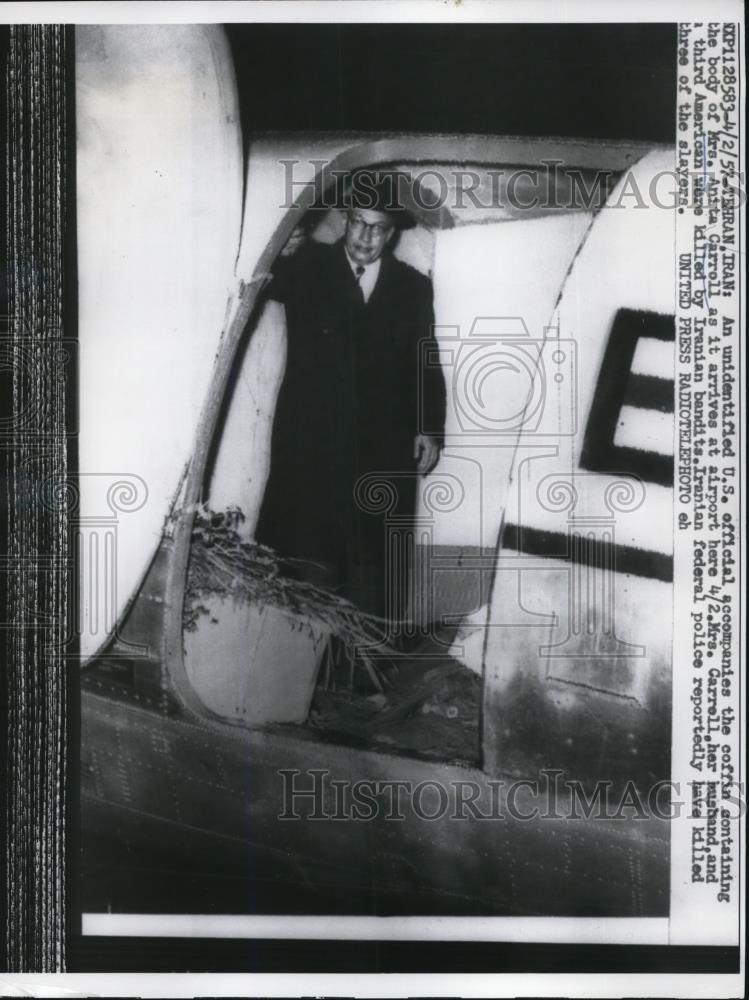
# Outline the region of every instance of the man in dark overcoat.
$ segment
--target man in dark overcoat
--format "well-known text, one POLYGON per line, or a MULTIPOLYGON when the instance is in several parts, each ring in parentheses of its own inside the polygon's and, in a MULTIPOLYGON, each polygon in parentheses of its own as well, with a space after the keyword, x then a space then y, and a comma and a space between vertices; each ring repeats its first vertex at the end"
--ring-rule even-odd
POLYGON ((431 471, 439 458, 446 406, 445 385, 434 338, 431 282, 418 271, 395 258, 392 253, 400 228, 411 220, 393 199, 393 185, 378 181, 348 198, 344 238, 332 245, 309 241, 296 253, 279 259, 268 295, 285 306, 287 333, 287 362, 274 416, 270 472, 256 534, 257 540, 275 549, 281 557, 305 560, 310 570, 303 575, 354 601, 363 610, 385 617, 405 614, 404 562, 394 565, 394 527, 407 528, 414 518, 418 477, 431 471))

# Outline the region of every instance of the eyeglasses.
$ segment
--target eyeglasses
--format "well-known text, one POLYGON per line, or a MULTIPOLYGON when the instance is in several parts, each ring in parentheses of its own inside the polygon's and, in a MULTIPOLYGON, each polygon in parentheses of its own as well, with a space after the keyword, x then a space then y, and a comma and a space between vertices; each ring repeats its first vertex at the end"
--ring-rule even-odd
POLYGON ((360 216, 356 212, 350 211, 347 215, 349 223, 357 232, 361 233, 368 232, 377 239, 381 239, 387 236, 392 231, 393 227, 392 223, 368 223, 360 216))

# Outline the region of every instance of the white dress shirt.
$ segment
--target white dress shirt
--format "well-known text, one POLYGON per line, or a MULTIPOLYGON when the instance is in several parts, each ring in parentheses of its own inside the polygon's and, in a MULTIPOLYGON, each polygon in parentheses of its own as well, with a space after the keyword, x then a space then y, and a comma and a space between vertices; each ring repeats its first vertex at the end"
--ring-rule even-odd
POLYGON ((346 252, 347 260, 355 276, 357 267, 364 267, 363 274, 357 279, 361 288, 364 300, 367 303, 374 289, 379 273, 381 262, 380 258, 367 265, 357 265, 346 252))

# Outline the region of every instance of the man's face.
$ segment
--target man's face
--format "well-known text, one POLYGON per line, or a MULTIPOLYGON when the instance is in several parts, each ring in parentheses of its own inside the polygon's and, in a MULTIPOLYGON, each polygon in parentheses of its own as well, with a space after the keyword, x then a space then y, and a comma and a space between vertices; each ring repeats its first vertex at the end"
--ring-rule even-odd
POLYGON ((353 208, 348 211, 346 218, 345 245, 352 262, 366 266, 377 260, 380 256, 394 233, 394 223, 387 213, 376 210, 353 208))

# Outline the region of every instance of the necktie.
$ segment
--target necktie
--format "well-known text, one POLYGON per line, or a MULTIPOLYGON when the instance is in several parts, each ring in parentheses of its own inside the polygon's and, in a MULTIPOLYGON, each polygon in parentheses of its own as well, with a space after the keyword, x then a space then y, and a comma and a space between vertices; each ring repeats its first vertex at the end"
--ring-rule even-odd
POLYGON ((365 303, 365 298, 361 280, 365 270, 364 265, 358 264, 354 266, 354 271, 356 283, 356 289, 354 293, 355 300, 363 304, 365 303))

